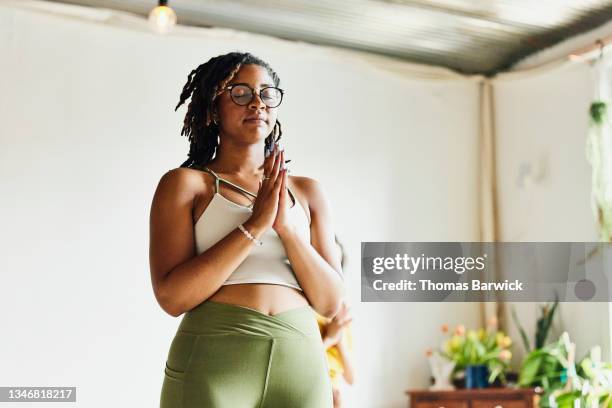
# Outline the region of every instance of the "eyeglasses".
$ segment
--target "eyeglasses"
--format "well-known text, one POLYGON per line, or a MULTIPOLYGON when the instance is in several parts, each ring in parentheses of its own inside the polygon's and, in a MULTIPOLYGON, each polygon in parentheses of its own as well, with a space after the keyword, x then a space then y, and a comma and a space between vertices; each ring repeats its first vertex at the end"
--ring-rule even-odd
MULTIPOLYGON (((239 83, 241 84, 235 84, 225 87, 224 90, 229 90, 232 101, 238 105, 242 106, 247 105, 253 100, 256 91, 247 84, 239 83)), ((260 89, 258 94, 263 103, 270 108, 278 107, 281 104, 284 90, 276 87, 265 87, 260 89)))

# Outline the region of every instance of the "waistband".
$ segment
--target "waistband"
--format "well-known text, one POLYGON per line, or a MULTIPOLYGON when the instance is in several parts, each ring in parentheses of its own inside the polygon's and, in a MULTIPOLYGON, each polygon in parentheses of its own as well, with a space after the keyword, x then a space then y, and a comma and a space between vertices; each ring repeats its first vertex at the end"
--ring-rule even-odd
POLYGON ((240 335, 279 338, 311 338, 321 341, 321 336, 314 311, 309 305, 296 308, 274 315, 269 315, 248 307, 207 300, 185 314, 179 326, 178 331, 199 335, 211 336, 230 335, 240 335))

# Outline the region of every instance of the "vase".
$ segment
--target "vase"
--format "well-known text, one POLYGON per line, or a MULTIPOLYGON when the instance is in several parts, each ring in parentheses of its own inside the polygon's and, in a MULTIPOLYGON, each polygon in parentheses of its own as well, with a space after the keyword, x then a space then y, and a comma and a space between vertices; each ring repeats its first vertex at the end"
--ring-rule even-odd
POLYGON ((488 366, 480 364, 478 365, 467 365, 465 368, 465 387, 469 389, 478 388, 484 388, 488 387, 488 366))
POLYGON ((448 390, 454 390, 455 388, 451 382, 451 375, 455 366, 455 361, 450 360, 434 352, 429 358, 430 369, 434 378, 434 384, 430 386, 430 390, 435 390, 439 391, 448 390))

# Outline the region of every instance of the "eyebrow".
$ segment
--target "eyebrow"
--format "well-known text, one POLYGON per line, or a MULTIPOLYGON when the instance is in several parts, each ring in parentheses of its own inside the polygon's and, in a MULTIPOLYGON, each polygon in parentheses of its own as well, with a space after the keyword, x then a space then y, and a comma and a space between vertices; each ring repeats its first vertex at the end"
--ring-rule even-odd
MULTIPOLYGON (((233 82, 232 80, 232 82, 228 84, 228 86, 231 85, 243 84, 251 86, 250 85, 250 84, 243 82, 233 82)), ((261 88, 266 87, 275 87, 275 85, 273 84, 269 84, 265 83, 260 85, 261 88)))

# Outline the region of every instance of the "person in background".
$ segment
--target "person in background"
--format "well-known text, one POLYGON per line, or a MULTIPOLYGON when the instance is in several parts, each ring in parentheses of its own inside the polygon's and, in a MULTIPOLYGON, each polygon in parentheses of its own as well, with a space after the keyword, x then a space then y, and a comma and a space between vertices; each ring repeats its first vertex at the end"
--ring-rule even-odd
MULTIPOLYGON (((354 381, 354 368, 352 358, 352 333, 351 328, 352 316, 350 313, 350 308, 344 298, 338 312, 333 318, 327 319, 315 312, 317 320, 324 344, 332 386, 334 408, 342 408, 342 401, 341 384, 343 380, 348 384, 352 385, 354 381)), ((345 259, 344 251, 342 245, 336 235, 335 240, 340 252, 341 262, 341 266, 344 267, 345 259)))

